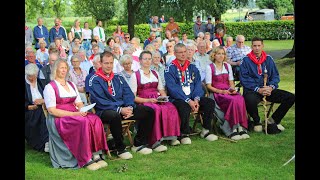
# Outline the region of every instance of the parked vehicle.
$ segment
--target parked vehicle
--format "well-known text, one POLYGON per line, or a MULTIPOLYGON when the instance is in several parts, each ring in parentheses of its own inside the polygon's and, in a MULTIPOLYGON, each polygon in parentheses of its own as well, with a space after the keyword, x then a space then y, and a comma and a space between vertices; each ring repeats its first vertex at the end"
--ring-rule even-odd
POLYGON ((249 13, 249 15, 253 18, 253 22, 254 21, 275 20, 274 13, 274 9, 259 9, 261 10, 257 10, 249 13))
POLYGON ((288 13, 284 14, 283 16, 281 16, 280 20, 294 20, 294 13, 288 13))

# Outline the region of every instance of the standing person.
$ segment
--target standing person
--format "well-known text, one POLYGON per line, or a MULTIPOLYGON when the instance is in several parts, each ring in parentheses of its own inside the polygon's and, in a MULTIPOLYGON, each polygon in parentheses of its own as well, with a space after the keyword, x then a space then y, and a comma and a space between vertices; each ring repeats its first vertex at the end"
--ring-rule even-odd
POLYGON ((50 29, 49 34, 49 39, 51 43, 54 42, 55 38, 58 37, 60 38, 61 37, 65 40, 67 40, 67 35, 65 30, 61 25, 61 20, 59 18, 55 18, 54 23, 55 25, 50 29))
POLYGON ((113 33, 113 37, 115 38, 116 36, 120 38, 120 39, 121 44, 124 40, 124 31, 123 33, 122 29, 120 25, 117 25, 116 29, 113 33))
POLYGON ((126 147, 123 140, 121 120, 126 119, 135 119, 138 126, 138 130, 134 140, 134 144, 131 151, 143 154, 151 154, 153 149, 147 148, 148 138, 151 133, 155 115, 153 109, 149 107, 135 104, 134 101, 134 95, 126 81, 123 77, 113 73, 113 65, 114 61, 112 52, 106 51, 100 55, 101 61, 101 66, 89 80, 89 89, 91 103, 97 103, 95 107, 96 113, 101 118, 102 122, 110 125, 110 130, 115 141, 116 155, 123 159, 132 159, 132 154, 126 150, 126 147))
POLYGON ((272 57, 266 53, 263 49, 264 48, 263 39, 258 37, 254 37, 251 41, 251 45, 252 51, 243 58, 240 67, 240 81, 243 87, 243 95, 245 99, 246 105, 247 110, 249 114, 253 119, 254 131, 258 132, 262 132, 262 126, 261 124, 257 105, 261 102, 263 97, 266 96, 266 100, 270 102, 280 103, 280 105, 273 114, 269 117, 268 122, 267 132, 270 134, 274 134, 279 133, 284 130, 284 127, 280 124, 282 119, 293 105, 295 101, 295 95, 289 92, 284 90, 278 89, 278 84, 280 81, 278 70, 274 61, 272 57), (267 72, 267 82, 265 87, 264 85, 264 75, 266 70, 267 72))
POLYGON ((35 48, 36 50, 40 48, 39 44, 38 44, 40 40, 44 40, 46 42, 46 46, 44 47, 48 48, 49 42, 49 32, 46 26, 43 25, 43 19, 39 17, 37 20, 38 24, 38 25, 34 27, 33 32, 35 40, 35 48))
POLYGON ((200 74, 198 70, 195 65, 191 64, 186 58, 187 51, 185 45, 179 42, 174 48, 174 52, 176 59, 166 68, 165 73, 165 79, 167 88, 167 92, 170 100, 176 107, 178 111, 181 120, 180 131, 181 133, 179 137, 181 144, 191 144, 191 139, 189 138, 190 130, 191 129, 189 125, 190 117, 190 112, 196 112, 203 111, 203 128, 199 136, 209 141, 214 141, 218 139, 218 137, 210 132, 212 129, 211 121, 212 122, 215 105, 215 101, 211 99, 204 96, 200 74))
MULTIPOLYGON (((34 39, 32 29, 30 28, 25 24, 25 47, 29 45, 32 45, 34 39)), ((25 22, 26 24, 26 21, 25 22)))
POLYGON ((153 19, 152 23, 148 25, 150 25, 150 32, 154 32, 156 33, 156 37, 161 37, 162 29, 162 27, 158 20, 158 16, 154 16, 153 19))
POLYGON ((46 118, 43 111, 42 106, 44 103, 43 95, 43 91, 44 87, 40 80, 36 77, 38 77, 39 67, 38 69, 37 65, 31 63, 25 66, 25 137, 27 144, 31 146, 34 150, 49 152, 49 143, 48 145, 49 137, 48 130, 46 126, 46 118))
POLYGON ((83 39, 82 43, 82 47, 87 51, 91 48, 90 47, 92 36, 92 31, 89 27, 89 23, 87 22, 84 23, 84 28, 82 30, 82 35, 83 39))
POLYGON ((250 47, 245 45, 244 43, 245 41, 245 37, 242 35, 237 35, 236 38, 236 44, 235 44, 231 46, 227 49, 227 61, 231 66, 232 64, 232 68, 235 80, 239 80, 240 66, 239 68, 242 58, 245 56, 250 52, 251 52, 251 48, 250 47))
POLYGON ((214 33, 218 33, 218 31, 216 30, 221 29, 223 30, 223 34, 222 37, 224 37, 224 36, 227 32, 227 30, 225 24, 219 19, 221 18, 215 18, 215 29, 214 33))
POLYGON ((173 38, 174 37, 178 37, 180 30, 180 29, 179 25, 175 22, 174 23, 174 18, 171 16, 169 19, 169 23, 167 25, 165 29, 167 31, 168 29, 171 33, 173 38))
POLYGON ((208 17, 207 22, 207 24, 205 26, 205 32, 209 32, 210 34, 210 39, 208 40, 212 41, 214 37, 214 35, 215 27, 213 23, 212 25, 211 18, 212 17, 208 17))
POLYGON ((109 165, 103 160, 103 156, 104 151, 108 151, 104 129, 101 119, 95 114, 88 112, 81 112, 80 109, 84 106, 82 102, 75 84, 72 82, 65 80, 69 70, 68 63, 64 60, 60 59, 55 62, 52 71, 51 77, 52 81, 44 87, 44 101, 49 113, 48 112, 47 127, 50 135, 49 138, 49 151, 52 164, 54 168, 80 168, 85 167, 92 171, 109 165))
POLYGON ((205 26, 203 25, 202 24, 200 16, 197 16, 197 18, 194 25, 193 26, 194 38, 196 39, 198 36, 199 32, 200 32, 204 33, 205 31, 205 26))
POLYGON ((233 81, 233 77, 231 65, 226 62, 226 55, 225 50, 222 46, 218 46, 212 50, 210 55, 210 59, 212 63, 206 67, 206 75, 205 79, 207 88, 210 93, 210 97, 214 98, 214 99, 221 110, 224 114, 223 123, 220 127, 228 138, 235 140, 246 139, 250 137, 247 133, 248 125, 247 117, 247 113, 244 98, 235 89, 235 85, 233 81))
POLYGON ((160 23, 166 23, 166 21, 164 17, 164 16, 163 14, 159 20, 160 23))
POLYGON ((102 42, 105 47, 106 45, 106 36, 104 30, 102 26, 102 22, 101 20, 97 20, 96 22, 96 26, 93 30, 93 36, 98 36, 100 41, 101 42, 102 42))
POLYGON ((180 119, 177 110, 174 105, 170 102, 164 102, 158 103, 157 97, 162 96, 167 96, 163 85, 162 84, 161 76, 156 71, 150 70, 152 59, 152 55, 150 51, 144 51, 140 54, 139 58, 141 66, 141 69, 132 74, 129 83, 131 89, 135 96, 135 103, 146 106, 151 107, 155 112, 154 122, 149 140, 149 144, 154 151, 159 152, 166 151, 167 147, 161 144, 163 140, 170 140, 172 145, 177 145, 181 143, 176 139, 180 134, 180 119))
POLYGON ((80 22, 81 23, 79 19, 76 19, 74 22, 74 24, 72 28, 71 29, 71 35, 72 41, 74 38, 78 38, 80 41, 81 44, 83 40, 83 30, 80 26, 80 22))

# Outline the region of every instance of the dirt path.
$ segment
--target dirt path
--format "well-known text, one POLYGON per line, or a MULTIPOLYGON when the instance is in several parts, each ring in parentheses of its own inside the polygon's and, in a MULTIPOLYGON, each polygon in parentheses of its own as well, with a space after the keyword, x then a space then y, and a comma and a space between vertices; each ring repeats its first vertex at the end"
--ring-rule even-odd
POLYGON ((283 57, 291 51, 291 49, 287 49, 283 50, 279 50, 271 51, 266 51, 266 53, 272 56, 274 60, 275 60, 279 59, 283 57))

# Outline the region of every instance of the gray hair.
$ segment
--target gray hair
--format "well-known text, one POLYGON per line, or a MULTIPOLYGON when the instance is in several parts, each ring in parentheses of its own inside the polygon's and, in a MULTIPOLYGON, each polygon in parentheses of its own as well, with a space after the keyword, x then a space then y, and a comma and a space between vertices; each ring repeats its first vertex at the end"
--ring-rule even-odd
POLYGON ((99 53, 95 55, 92 61, 95 62, 100 62, 100 53, 99 53))
POLYGON ((26 65, 25 68, 25 75, 29 75, 29 76, 33 75, 37 75, 39 71, 39 69, 37 65, 33 63, 30 63, 26 65))
POLYGON ((195 50, 196 49, 196 45, 195 47, 194 43, 190 42, 187 42, 186 47, 186 48, 191 47, 195 50))
POLYGON ((73 54, 70 60, 71 62, 75 59, 79 59, 77 60, 81 61, 81 57, 79 55, 75 54, 74 56, 73 54))
POLYGON ((243 38, 244 42, 245 41, 245 37, 242 35, 237 35, 236 37, 236 41, 240 41, 238 40, 243 38))
MULTIPOLYGON (((67 67, 67 74, 69 74, 70 67, 69 66, 69 65, 65 59, 60 58, 54 62, 51 72, 50 76, 50 80, 54 80, 55 79, 58 67, 61 63, 65 63, 67 67)), ((67 79, 67 76, 66 77, 67 79)))
POLYGON ((174 47, 174 52, 177 52, 178 48, 184 48, 182 47, 186 48, 186 46, 182 43, 177 43, 174 47))
POLYGON ((133 62, 132 56, 128 54, 124 54, 126 55, 121 56, 119 61, 120 65, 123 65, 124 62, 128 60, 131 62, 133 62))
POLYGON ((199 38, 200 36, 204 37, 204 33, 203 32, 199 32, 197 35, 199 38))
POLYGON ((154 52, 150 52, 152 53, 152 57, 156 56, 154 55, 159 55, 161 59, 161 55, 159 51, 152 51, 154 52))
POLYGON ((45 40, 41 40, 37 43, 40 45, 41 44, 45 44, 46 47, 47 44, 45 40))

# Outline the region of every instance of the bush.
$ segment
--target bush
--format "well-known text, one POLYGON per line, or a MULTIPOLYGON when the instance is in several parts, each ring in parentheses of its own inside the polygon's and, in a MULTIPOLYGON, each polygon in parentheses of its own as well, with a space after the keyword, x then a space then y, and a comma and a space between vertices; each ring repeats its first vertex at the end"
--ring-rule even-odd
MULTIPOLYGON (((254 36, 258 36, 266 40, 277 40, 278 33, 280 30, 285 28, 293 34, 294 34, 294 25, 295 27, 294 21, 290 20, 287 21, 283 20, 276 20, 272 21, 261 21, 239 22, 226 22, 225 24, 227 28, 227 35, 235 38, 239 33, 245 36, 247 40, 251 40, 254 36)), ((135 26, 135 37, 139 37, 142 42, 149 37, 150 29, 149 24, 139 24, 135 26)), ((188 35, 188 39, 193 39, 193 23, 182 23, 176 22, 180 27, 180 34, 185 31, 188 35)), ((111 37, 116 28, 116 25, 107 26, 105 30, 107 37, 111 37)), ((161 26, 163 27, 162 38, 163 40, 165 36, 165 28, 168 23, 162 23, 161 26)), ((121 25, 123 31, 128 33, 128 29, 127 25, 121 25)))

